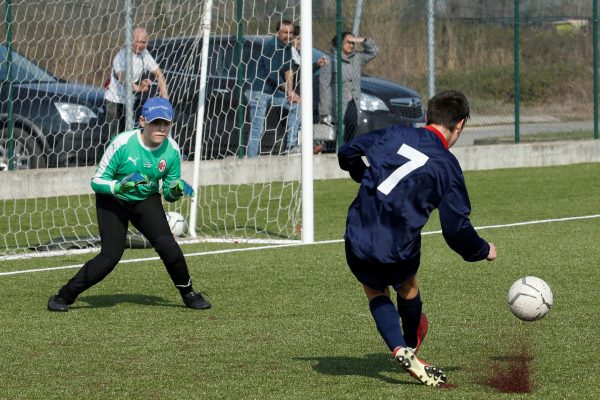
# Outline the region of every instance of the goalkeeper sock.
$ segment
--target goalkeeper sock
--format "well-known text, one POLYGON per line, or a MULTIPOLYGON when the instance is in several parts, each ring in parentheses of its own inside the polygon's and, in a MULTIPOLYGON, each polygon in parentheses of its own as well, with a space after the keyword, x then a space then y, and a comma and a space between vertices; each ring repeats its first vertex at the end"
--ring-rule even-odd
POLYGON ((190 278, 187 285, 176 285, 176 286, 180 293, 182 297, 191 292, 193 292, 193 287, 190 278))
POLYGON ((377 328, 381 336, 390 350, 392 351, 399 346, 406 347, 400 325, 400 319, 396 309, 389 297, 384 295, 373 298, 369 303, 369 307, 377 328))
POLYGON ((404 338, 408 346, 414 348, 417 344, 417 331, 420 321, 422 309, 422 303, 419 291, 415 297, 411 299, 404 299, 397 295, 398 313, 402 322, 402 327, 404 334, 404 338))

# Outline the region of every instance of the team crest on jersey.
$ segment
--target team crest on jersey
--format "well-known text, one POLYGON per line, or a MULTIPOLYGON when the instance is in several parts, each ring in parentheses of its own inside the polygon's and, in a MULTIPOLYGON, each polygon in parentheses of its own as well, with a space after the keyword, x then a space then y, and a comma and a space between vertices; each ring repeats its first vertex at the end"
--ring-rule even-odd
POLYGON ((159 172, 163 172, 166 168, 167 164, 165 159, 161 159, 158 165, 158 168, 159 172))

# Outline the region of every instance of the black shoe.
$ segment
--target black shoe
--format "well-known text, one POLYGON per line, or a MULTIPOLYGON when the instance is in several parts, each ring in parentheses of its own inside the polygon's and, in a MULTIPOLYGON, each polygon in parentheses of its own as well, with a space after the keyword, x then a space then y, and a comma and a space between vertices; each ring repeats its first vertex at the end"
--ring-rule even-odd
POLYGON ((213 306, 201 295, 203 294, 195 292, 192 291, 183 296, 183 300, 185 304, 188 308, 197 309, 209 309, 213 306))
POLYGON ((58 295, 54 295, 49 298, 48 303, 48 310, 53 311, 65 312, 69 311, 69 304, 65 299, 58 295))

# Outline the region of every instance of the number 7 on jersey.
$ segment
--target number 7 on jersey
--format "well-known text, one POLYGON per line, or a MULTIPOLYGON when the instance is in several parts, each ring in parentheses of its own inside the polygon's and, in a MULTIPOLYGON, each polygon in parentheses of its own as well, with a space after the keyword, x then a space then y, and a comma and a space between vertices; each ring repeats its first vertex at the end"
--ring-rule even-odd
POLYGON ((423 166, 427 161, 429 157, 423 153, 406 144, 402 144, 397 153, 398 154, 410 160, 398 168, 376 188, 385 195, 388 195, 399 182, 402 179, 411 172, 418 168, 423 166))

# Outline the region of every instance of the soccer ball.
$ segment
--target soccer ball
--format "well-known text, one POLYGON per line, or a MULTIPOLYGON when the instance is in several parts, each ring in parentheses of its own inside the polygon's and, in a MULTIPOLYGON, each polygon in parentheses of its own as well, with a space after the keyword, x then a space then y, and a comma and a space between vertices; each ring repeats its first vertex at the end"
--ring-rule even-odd
POLYGON ((179 213, 171 211, 166 213, 166 217, 171 231, 173 235, 177 237, 183 235, 187 230, 187 224, 184 217, 179 213))
POLYGON ((543 280, 537 277, 531 276, 527 276, 519 279, 513 283, 508 292, 508 306, 511 312, 518 318, 525 321, 534 321, 543 318, 550 310, 553 304, 553 294, 549 285, 543 280))

